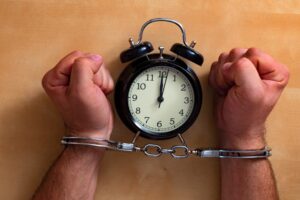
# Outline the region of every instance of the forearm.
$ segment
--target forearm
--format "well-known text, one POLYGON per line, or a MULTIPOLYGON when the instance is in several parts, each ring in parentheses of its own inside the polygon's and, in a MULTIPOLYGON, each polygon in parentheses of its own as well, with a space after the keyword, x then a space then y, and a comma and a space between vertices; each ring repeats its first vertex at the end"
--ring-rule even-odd
POLYGON ((78 146, 73 146, 71 145, 66 148, 51 168, 44 179, 33 198, 34 200, 49 199, 53 199, 57 200, 64 199, 93 199, 97 183, 97 179, 99 168, 100 161, 103 156, 104 150, 95 149, 90 147, 78 146))
MULTIPOLYGON (((275 180, 270 162, 267 158, 263 159, 221 159, 221 171, 222 193, 221 191, 222 200, 252 200, 256 199, 271 200, 278 200, 278 194, 276 188, 275 180)), ((252 140, 248 139, 240 140, 242 141, 227 138, 227 139, 223 137, 223 141, 221 145, 223 148, 232 149, 259 149, 265 146, 266 144, 263 138, 258 139, 258 138, 252 140)))
POLYGON ((277 200, 278 196, 272 169, 269 160, 265 159, 227 159, 222 159, 221 162, 222 186, 222 200, 228 200, 226 199, 235 200, 252 200, 256 199, 273 200, 277 200))

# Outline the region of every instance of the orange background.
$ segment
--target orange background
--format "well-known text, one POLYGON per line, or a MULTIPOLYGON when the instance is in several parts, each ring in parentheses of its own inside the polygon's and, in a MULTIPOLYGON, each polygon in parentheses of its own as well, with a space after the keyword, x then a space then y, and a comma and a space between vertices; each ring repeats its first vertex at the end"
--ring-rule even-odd
MULTIPOLYGON (((119 53, 129 47, 128 38, 132 35, 136 40, 141 25, 150 18, 165 17, 176 19, 183 24, 187 32, 187 41, 197 40, 196 49, 203 53, 206 62, 201 68, 191 64, 203 85, 204 97, 203 108, 196 122, 183 136, 191 147, 216 147, 218 138, 212 114, 212 90, 207 84, 207 78, 211 63, 216 59, 221 52, 228 51, 234 47, 257 47, 269 53, 278 60, 288 65, 291 73, 291 78, 288 86, 270 117, 267 124, 268 128, 267 139, 275 154, 270 158, 274 169, 281 198, 285 200, 299 199, 300 177, 299 171, 300 163, 299 151, 300 129, 299 117, 300 113, 300 67, 300 2, 288 0, 284 1, 273 0, 255 1, 232 0, 224 1, 176 0, 172 1, 162 0, 126 1, 122 0, 100 1, 59 1, 21 0, 17 1, 1 0, 0 5, 0 175, 0 199, 20 200, 30 198, 47 170, 62 150, 59 141, 64 132, 63 122, 55 108, 42 89, 40 82, 44 73, 55 65, 60 58, 69 52, 76 49, 88 52, 98 53, 102 55, 115 80, 126 65, 119 62, 119 53)), ((139 153, 131 153, 107 152, 103 164, 97 190, 96 199, 210 199, 219 199, 220 187, 219 159, 202 159, 194 157, 181 160, 175 160, 166 155, 159 158, 149 158, 139 153)), ((180 42, 180 34, 176 26, 163 23, 150 25, 145 32, 144 39, 151 41, 156 49, 160 44, 169 49, 173 43, 180 42)), ((117 116, 112 138, 116 140, 129 141, 133 135, 120 121, 117 116)), ((179 142, 175 139, 156 142, 166 148, 179 142)), ((140 138, 137 142, 141 145, 151 141, 140 138)))

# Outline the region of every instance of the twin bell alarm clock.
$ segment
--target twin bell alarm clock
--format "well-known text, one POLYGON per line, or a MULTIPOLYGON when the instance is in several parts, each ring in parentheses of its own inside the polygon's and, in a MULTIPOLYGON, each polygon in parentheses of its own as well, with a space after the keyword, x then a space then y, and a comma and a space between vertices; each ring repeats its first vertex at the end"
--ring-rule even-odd
POLYGON ((198 116, 202 103, 202 92, 201 85, 198 78, 193 70, 184 60, 187 60, 201 66, 204 60, 202 55, 194 49, 195 43, 193 40, 189 46, 186 41, 186 34, 182 25, 178 22, 174 20, 165 18, 156 18, 150 20, 143 24, 141 28, 138 41, 134 42, 130 37, 130 48, 124 51, 120 55, 120 59, 122 63, 129 63, 120 75, 116 84, 115 95, 115 106, 118 114, 123 122, 132 132, 137 133, 144 137, 152 139, 166 139, 174 137, 185 132, 191 126, 198 116), (152 53, 154 49, 150 42, 142 40, 144 29, 150 24, 156 22, 166 22, 174 24, 182 31, 182 43, 176 43, 169 49, 173 54, 164 53, 164 47, 160 46, 157 53, 152 53))

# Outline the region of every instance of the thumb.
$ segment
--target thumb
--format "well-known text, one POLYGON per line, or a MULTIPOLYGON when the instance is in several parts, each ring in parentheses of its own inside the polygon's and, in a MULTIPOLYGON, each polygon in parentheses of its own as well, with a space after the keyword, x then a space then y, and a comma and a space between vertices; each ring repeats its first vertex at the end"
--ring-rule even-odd
POLYGON ((98 55, 89 55, 89 56, 77 58, 74 62, 72 66, 71 76, 70 81, 70 88, 72 91, 72 88, 78 91, 86 90, 89 87, 94 84, 93 80, 94 74, 96 74, 99 70, 102 64, 102 57, 98 55))
POLYGON ((264 93, 263 88, 263 84, 259 74, 256 68, 252 62, 248 59, 244 57, 245 58, 241 58, 235 62, 231 65, 226 65, 226 63, 223 67, 223 73, 224 81, 229 85, 231 85, 236 95, 240 98, 245 98, 250 101, 255 101, 260 100, 262 96, 263 98, 264 93))

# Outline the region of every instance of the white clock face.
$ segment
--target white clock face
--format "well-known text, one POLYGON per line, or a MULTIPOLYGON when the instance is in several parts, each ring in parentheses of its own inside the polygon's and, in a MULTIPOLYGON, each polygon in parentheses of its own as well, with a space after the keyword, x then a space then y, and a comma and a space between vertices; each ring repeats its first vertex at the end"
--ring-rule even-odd
POLYGON ((147 69, 137 76, 130 87, 128 95, 128 104, 130 112, 137 126, 143 130, 160 133, 167 132, 177 129, 185 123, 193 111, 195 98, 194 91, 190 82, 183 73, 176 69, 168 66, 155 66, 147 69))

